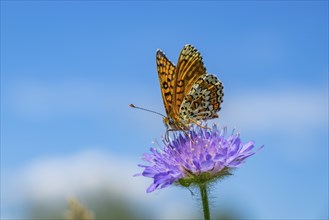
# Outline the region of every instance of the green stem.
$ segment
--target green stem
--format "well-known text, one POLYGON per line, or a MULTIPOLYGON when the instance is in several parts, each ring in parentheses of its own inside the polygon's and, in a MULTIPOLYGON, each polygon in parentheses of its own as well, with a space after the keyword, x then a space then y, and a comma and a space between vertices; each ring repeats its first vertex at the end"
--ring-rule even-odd
POLYGON ((205 220, 210 220, 210 216, 209 207, 208 198, 207 185, 205 184, 201 184, 199 185, 201 197, 203 207, 204 219, 205 220))

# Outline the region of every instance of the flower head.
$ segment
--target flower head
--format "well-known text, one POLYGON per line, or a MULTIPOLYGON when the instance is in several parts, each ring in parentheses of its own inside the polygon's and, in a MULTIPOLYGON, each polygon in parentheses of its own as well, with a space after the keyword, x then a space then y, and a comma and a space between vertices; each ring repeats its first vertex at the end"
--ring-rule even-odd
POLYGON ((237 167, 248 157, 255 154, 254 147, 254 142, 250 141, 243 144, 238 134, 233 131, 231 135, 227 135, 226 128, 218 130, 216 125, 213 125, 211 129, 204 129, 193 125, 185 134, 181 133, 174 136, 173 140, 164 143, 164 148, 160 149, 150 148, 151 153, 143 155, 143 160, 150 163, 150 165, 138 165, 145 170, 137 175, 153 178, 153 183, 148 187, 147 192, 151 192, 157 189, 163 188, 175 183, 186 187, 192 184, 203 184, 220 178, 229 175, 232 169, 237 167))

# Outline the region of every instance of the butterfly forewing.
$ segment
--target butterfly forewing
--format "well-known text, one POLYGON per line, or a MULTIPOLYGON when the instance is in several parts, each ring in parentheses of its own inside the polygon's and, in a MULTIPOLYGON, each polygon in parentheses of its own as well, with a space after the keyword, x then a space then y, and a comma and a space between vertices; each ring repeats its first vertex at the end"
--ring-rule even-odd
POLYGON ((223 96, 223 86, 220 80, 214 75, 206 74, 198 79, 192 87, 188 94, 185 96, 179 111, 179 116, 182 120, 183 123, 189 123, 190 119, 194 121, 198 121, 210 119, 218 117, 217 112, 220 110, 223 96))
POLYGON ((175 71, 176 67, 175 66, 165 55, 161 50, 157 50, 156 56, 156 60, 158 75, 159 78, 161 91, 165 109, 168 116, 172 116, 173 103, 174 103, 173 99, 174 97, 175 75, 175 71))
POLYGON ((189 92, 192 87, 199 78, 202 75, 206 74, 206 68, 204 67, 201 54, 191 45, 185 45, 180 54, 177 65, 176 72, 176 76, 174 87, 173 101, 174 99, 173 108, 174 114, 178 114, 181 105, 184 98, 189 92))

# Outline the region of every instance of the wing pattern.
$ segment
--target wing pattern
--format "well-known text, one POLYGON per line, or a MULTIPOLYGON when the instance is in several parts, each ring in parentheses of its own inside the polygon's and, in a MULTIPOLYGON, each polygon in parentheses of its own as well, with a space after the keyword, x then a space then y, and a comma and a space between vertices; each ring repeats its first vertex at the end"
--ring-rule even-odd
POLYGON ((220 106, 223 101, 223 86, 220 80, 214 75, 206 74, 198 79, 196 83, 192 87, 188 95, 184 99, 180 108, 179 112, 179 116, 184 123, 189 123, 190 118, 196 121, 205 120, 219 117, 218 116, 217 113, 221 108, 220 106))
POLYGON ((156 60, 158 75, 159 78, 161 91, 165 109, 167 114, 168 115, 172 116, 173 103, 174 103, 173 99, 174 93, 175 73, 175 69, 176 69, 175 65, 166 57, 163 51, 159 50, 157 50, 156 56, 156 60))
POLYGON ((177 115, 181 105, 184 98, 189 92, 191 88, 198 79, 202 75, 206 74, 206 69, 204 66, 202 57, 198 50, 191 45, 185 45, 181 52, 177 63, 177 67, 176 71, 177 79, 175 82, 174 105, 175 106, 174 111, 177 115))

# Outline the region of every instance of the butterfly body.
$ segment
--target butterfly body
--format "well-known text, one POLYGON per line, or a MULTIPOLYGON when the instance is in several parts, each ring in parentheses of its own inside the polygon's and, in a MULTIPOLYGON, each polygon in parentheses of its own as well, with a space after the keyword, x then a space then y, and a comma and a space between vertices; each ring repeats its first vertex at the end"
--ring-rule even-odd
POLYGON ((220 104, 222 103, 223 91, 223 86, 220 80, 216 76, 206 73, 206 69, 203 64, 202 58, 199 52, 191 45, 185 45, 181 52, 178 60, 177 67, 169 60, 161 50, 157 50, 156 58, 157 68, 163 101, 167 115, 164 119, 164 124, 171 130, 184 130, 188 129, 190 124, 218 117, 217 113, 220 109, 220 104))

